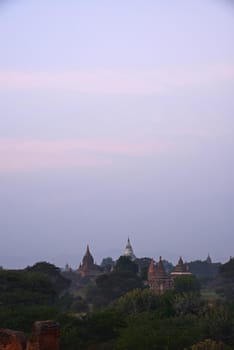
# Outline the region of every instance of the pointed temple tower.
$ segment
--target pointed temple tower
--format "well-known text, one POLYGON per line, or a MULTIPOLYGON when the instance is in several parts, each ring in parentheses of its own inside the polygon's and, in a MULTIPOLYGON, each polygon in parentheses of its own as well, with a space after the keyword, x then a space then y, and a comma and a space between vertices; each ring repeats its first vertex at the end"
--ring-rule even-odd
POLYGON ((165 291, 173 288, 172 280, 170 276, 166 274, 161 256, 160 255, 160 259, 158 263, 156 264, 154 260, 152 258, 148 271, 148 283, 151 289, 155 291, 155 293, 160 295, 164 293, 165 291))
POLYGON ((212 260, 210 256, 210 254, 208 254, 206 261, 208 264, 212 264, 212 260))
POLYGON ((99 268, 94 262, 94 260, 92 254, 91 254, 89 249, 89 245, 87 245, 87 246, 86 252, 83 258, 82 262, 77 270, 81 277, 88 277, 93 278, 97 277, 100 273, 100 269, 99 268))
POLYGON ((192 274, 189 270, 188 265, 184 264, 182 258, 183 257, 180 257, 178 262, 173 272, 171 272, 171 277, 174 278, 177 276, 181 276, 192 275, 192 274))
POLYGON ((133 249, 130 242, 130 239, 128 238, 127 244, 124 251, 124 256, 129 257, 133 260, 137 259, 136 258, 135 253, 134 255, 133 249))

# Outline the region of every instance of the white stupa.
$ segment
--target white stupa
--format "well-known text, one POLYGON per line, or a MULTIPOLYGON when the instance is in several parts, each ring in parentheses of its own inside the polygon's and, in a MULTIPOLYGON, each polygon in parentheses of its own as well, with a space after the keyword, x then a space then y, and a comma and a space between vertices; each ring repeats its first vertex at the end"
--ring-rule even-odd
POLYGON ((124 256, 129 257, 133 260, 137 259, 136 258, 136 257, 133 251, 130 241, 129 237, 127 243, 127 244, 124 251, 124 256))

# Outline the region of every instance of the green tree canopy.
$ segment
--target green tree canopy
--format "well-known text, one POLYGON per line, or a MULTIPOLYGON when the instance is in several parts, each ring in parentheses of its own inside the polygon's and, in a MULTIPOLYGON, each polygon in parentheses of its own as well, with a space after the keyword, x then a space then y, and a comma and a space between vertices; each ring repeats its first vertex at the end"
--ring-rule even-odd
POLYGON ((182 293, 199 292, 200 290, 200 284, 198 280, 194 275, 191 275, 183 276, 182 275, 180 276, 175 277, 174 282, 174 292, 177 293, 182 293))
POLYGON ((145 312, 156 310, 159 306, 160 302, 160 297, 153 292, 152 290, 148 289, 140 290, 142 289, 136 289, 127 293, 118 299, 114 304, 114 308, 123 313, 126 314, 145 312))
POLYGON ((30 305, 50 303, 54 300, 56 294, 52 284, 49 278, 41 273, 21 270, 0 270, 0 304, 5 307, 14 307, 17 305, 30 305))
POLYGON ((133 261, 132 261, 130 257, 122 256, 121 255, 117 261, 116 260, 115 270, 119 272, 130 272, 136 274, 138 273, 138 265, 133 261))
POLYGON ((86 297, 88 302, 97 306, 103 306, 107 305, 114 300, 118 298, 131 290, 138 288, 143 288, 143 284, 141 278, 134 273, 127 271, 115 271, 108 274, 104 274, 98 277, 95 284, 93 283, 88 285, 85 290, 86 297))
POLYGON ((52 264, 47 262, 39 262, 31 266, 26 268, 26 271, 33 272, 37 272, 42 274, 45 276, 47 276, 52 283, 55 290, 58 294, 64 290, 64 289, 68 288, 71 282, 61 274, 61 272, 59 268, 52 264))
POLYGON ((221 277, 225 278, 226 279, 232 280, 234 283, 234 258, 230 258, 230 260, 226 263, 220 266, 219 272, 221 277))

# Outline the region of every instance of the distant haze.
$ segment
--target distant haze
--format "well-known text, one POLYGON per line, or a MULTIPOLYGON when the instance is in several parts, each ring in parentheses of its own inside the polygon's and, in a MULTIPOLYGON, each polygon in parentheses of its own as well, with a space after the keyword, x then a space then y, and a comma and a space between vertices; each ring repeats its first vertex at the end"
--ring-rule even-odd
POLYGON ((136 256, 160 257, 175 262, 181 254, 185 260, 205 259, 209 252, 213 261, 226 261, 234 252, 234 9, 231 1, 199 0, 155 0, 83 1, 79 0, 59 1, 13 0, 0 2, 0 239, 0 265, 7 267, 22 267, 44 259, 63 267, 67 261, 73 267, 78 266, 88 243, 95 260, 99 263, 103 257, 111 256, 115 258, 122 254, 129 236, 136 256))

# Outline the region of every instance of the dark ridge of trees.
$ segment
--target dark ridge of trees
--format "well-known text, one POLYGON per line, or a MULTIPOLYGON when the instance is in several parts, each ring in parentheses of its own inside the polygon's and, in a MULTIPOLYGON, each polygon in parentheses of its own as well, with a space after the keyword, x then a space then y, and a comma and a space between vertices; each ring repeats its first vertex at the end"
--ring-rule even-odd
POLYGON ((118 260, 116 262, 114 270, 118 272, 129 272, 135 274, 139 273, 138 272, 138 266, 135 262, 131 260, 131 258, 124 256, 120 256, 118 260))
POLYGON ((110 273, 101 275, 97 278, 95 283, 91 283, 86 287, 85 292, 86 298, 88 303, 92 303, 94 307, 101 307, 109 305, 113 301, 128 292, 134 289, 138 288, 142 289, 144 287, 143 282, 139 276, 132 272, 128 271, 114 271, 110 273))
POLYGON ((64 277, 61 273, 60 269, 54 265, 50 263, 46 262, 39 262, 31 266, 26 268, 26 271, 31 272, 36 272, 41 274, 47 277, 51 282, 57 294, 58 293, 59 293, 70 286, 70 280, 64 277))
POLYGON ((20 270, 11 271, 5 270, 0 270, 0 305, 11 308, 13 308, 18 305, 22 306, 25 305, 31 305, 52 304, 55 299, 56 292, 52 283, 50 279, 45 275, 41 273, 37 272, 28 271, 20 270))
POLYGON ((230 260, 226 263, 220 266, 219 271, 220 276, 223 278, 234 282, 234 258, 230 258, 230 260))
POLYGON ((227 301, 234 302, 234 258, 230 258, 228 262, 224 264, 219 267, 219 272, 216 278, 210 283, 210 287, 214 289, 219 295, 227 300, 227 301))
POLYGON ((198 292, 197 293, 201 292, 200 291, 200 283, 196 276, 192 275, 188 275, 186 276, 178 276, 174 278, 174 292, 177 293, 198 292))
POLYGON ((101 268, 105 271, 106 271, 110 272, 114 266, 115 264, 114 260, 110 257, 105 257, 107 258, 103 258, 100 267, 101 265, 101 268))
POLYGON ((86 287, 79 290, 80 286, 71 293, 69 281, 61 275, 60 270, 55 266, 42 261, 24 270, 0 270, 0 327, 8 328, 30 332, 32 323, 36 320, 53 319, 61 324, 61 350, 90 350, 95 349, 110 350, 143 350, 147 349, 166 350, 229 350, 234 348, 234 299, 227 292, 234 283, 233 267, 234 263, 232 259, 221 267, 216 287, 222 288, 223 300, 203 299, 199 291, 198 279, 194 276, 180 276, 175 279, 175 288, 159 296, 145 286, 141 275, 134 269, 130 271, 129 267, 134 265, 122 260, 118 270, 100 276, 94 281, 90 282, 86 287))
POLYGON ((202 279, 211 279, 218 275, 220 265, 222 264, 218 263, 208 263, 207 261, 203 261, 197 260, 188 263, 189 271, 194 274, 197 278, 202 279))

